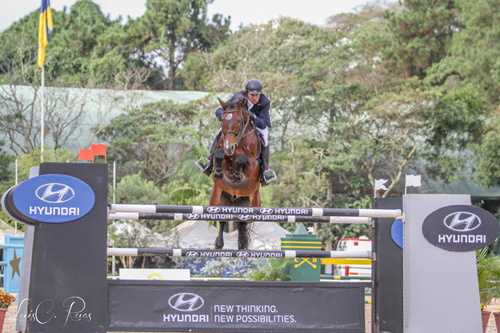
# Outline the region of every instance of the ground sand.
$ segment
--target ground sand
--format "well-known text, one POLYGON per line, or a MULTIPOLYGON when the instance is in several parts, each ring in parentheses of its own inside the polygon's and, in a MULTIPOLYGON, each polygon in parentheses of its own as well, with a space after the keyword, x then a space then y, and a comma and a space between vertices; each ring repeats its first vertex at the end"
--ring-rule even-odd
MULTIPOLYGON (((17 306, 17 302, 11 305, 8 309, 2 332, 3 333, 16 333, 15 326, 16 322, 17 306)), ((371 333, 371 304, 365 304, 365 312, 366 332, 371 333)), ((494 316, 495 315, 491 314, 487 328, 486 333, 497 333, 497 331, 494 316)), ((486 310, 493 312, 500 312, 500 299, 495 299, 487 308, 486 310)))

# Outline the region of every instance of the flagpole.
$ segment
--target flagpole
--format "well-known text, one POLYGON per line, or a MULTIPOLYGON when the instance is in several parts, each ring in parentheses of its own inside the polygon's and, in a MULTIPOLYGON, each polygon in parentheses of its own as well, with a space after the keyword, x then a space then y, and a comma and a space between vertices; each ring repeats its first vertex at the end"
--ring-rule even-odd
POLYGON ((40 139, 41 145, 41 162, 43 162, 43 158, 44 140, 44 64, 42 67, 41 87, 41 141, 40 139))

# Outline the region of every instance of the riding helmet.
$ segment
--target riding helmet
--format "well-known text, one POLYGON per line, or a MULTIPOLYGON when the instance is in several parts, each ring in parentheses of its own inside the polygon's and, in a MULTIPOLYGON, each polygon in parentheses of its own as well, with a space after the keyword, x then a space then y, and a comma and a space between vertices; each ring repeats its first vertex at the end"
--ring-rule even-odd
POLYGON ((253 94, 259 94, 259 96, 262 92, 262 83, 257 79, 250 79, 246 84, 245 89, 246 93, 253 94))

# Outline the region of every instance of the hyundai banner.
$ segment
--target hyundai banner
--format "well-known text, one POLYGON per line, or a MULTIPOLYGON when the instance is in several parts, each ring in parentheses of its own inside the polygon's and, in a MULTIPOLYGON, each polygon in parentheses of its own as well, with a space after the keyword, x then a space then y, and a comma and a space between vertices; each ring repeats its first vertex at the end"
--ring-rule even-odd
POLYGON ((428 215, 425 219, 422 226, 422 231, 425 238, 432 244, 449 251, 473 251, 487 246, 493 243, 499 234, 500 226, 496 217, 487 211, 478 207, 467 205, 454 205, 440 208, 428 215))
POLYGON ((12 196, 14 206, 20 214, 30 220, 41 222, 54 223, 61 223, 73 221, 84 216, 93 208, 95 201, 95 195, 92 189, 84 182, 77 178, 71 176, 58 174, 48 174, 28 179, 16 187, 12 196))
POLYGON ((159 283, 133 281, 108 281, 109 297, 110 328, 114 331, 124 330, 132 331, 193 332, 356 332, 365 332, 364 313, 365 309, 364 294, 365 287, 369 287, 370 283, 300 282, 237 282, 233 281, 229 284, 225 282, 207 281, 174 282, 154 281, 159 283))

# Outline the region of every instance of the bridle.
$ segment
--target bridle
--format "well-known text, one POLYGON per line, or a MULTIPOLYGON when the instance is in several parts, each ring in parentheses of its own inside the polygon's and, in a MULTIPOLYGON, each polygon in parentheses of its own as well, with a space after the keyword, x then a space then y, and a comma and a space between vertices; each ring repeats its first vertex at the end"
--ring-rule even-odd
POLYGON ((222 138, 224 142, 226 134, 232 134, 236 135, 235 146, 238 146, 241 140, 242 140, 247 136, 253 132, 249 130, 249 132, 245 134, 245 132, 250 122, 250 117, 247 117, 247 121, 245 123, 244 119, 243 114, 241 109, 233 110, 226 110, 222 112, 225 113, 230 113, 239 112, 240 114, 240 123, 239 130, 237 133, 231 130, 229 130, 226 132, 222 131, 222 138))

